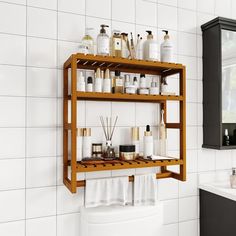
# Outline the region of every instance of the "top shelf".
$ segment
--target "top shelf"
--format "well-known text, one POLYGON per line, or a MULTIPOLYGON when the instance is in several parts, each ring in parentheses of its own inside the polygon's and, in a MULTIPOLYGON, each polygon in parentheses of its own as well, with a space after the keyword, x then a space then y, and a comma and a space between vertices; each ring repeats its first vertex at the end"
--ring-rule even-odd
POLYGON ((119 58, 110 56, 103 56, 87 54, 87 55, 79 53, 70 56, 64 64, 64 69, 71 68, 73 58, 76 62, 77 68, 81 69, 85 69, 94 70, 98 67, 102 69, 108 68, 112 71, 119 70, 123 72, 134 73, 138 73, 158 75, 165 76, 173 75, 181 72, 185 67, 184 65, 180 64, 155 61, 138 60, 134 59, 119 58))

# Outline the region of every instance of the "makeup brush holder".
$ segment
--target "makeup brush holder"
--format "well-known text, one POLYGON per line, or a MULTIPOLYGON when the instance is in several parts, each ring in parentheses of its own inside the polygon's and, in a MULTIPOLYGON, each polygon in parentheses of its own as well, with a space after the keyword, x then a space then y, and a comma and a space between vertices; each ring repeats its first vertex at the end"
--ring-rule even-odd
POLYGON ((105 160, 115 159, 116 155, 115 157, 115 148, 113 147, 112 146, 111 140, 106 140, 106 143, 104 152, 103 156, 105 160))

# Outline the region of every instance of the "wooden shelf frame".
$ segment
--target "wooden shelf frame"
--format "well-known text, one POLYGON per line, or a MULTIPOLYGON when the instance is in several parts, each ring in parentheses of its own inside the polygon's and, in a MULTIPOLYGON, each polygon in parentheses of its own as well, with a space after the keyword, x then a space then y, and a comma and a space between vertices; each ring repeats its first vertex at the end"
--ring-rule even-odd
MULTIPOLYGON (((82 187, 86 185, 86 180, 77 181, 77 172, 85 172, 136 168, 153 167, 157 166, 161 167, 161 173, 157 174, 156 178, 174 178, 178 180, 185 181, 186 179, 186 91, 186 72, 185 67, 181 64, 157 62, 110 57, 111 56, 102 56, 86 55, 77 53, 79 54, 72 54, 64 64, 63 72, 64 80, 63 111, 63 182, 72 193, 76 193, 78 187, 82 187), (180 155, 179 159, 148 161, 139 159, 134 161, 119 161, 115 163, 106 162, 99 164, 87 164, 83 162, 77 162, 76 157, 77 120, 77 102, 83 100, 121 102, 135 102, 160 103, 162 109, 166 110, 164 118, 167 129, 179 129, 180 147, 179 145, 180 155), (80 92, 76 91, 77 87, 77 69, 96 70, 97 66, 103 69, 109 68, 111 71, 118 70, 130 73, 140 73, 156 75, 163 77, 179 74, 179 96, 151 95, 146 95, 114 94, 80 92), (178 101, 180 110, 179 123, 166 123, 166 115, 167 111, 166 106, 167 101, 178 101), (179 167, 179 173, 167 170, 167 166, 178 165, 179 167), (71 152, 70 154, 71 160, 69 161, 68 143, 69 133, 71 136, 71 152), (70 100, 71 112, 71 123, 68 123, 68 110, 69 102, 70 100), (68 95, 69 73, 71 74, 71 90, 68 95), (68 178, 68 168, 71 168, 70 178, 68 178)), ((134 176, 129 176, 130 181, 134 181, 134 176)))

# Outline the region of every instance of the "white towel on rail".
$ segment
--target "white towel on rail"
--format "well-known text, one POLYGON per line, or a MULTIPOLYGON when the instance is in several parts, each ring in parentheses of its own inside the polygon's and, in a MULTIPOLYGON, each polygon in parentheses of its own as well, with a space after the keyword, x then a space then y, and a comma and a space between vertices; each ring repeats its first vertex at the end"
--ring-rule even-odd
POLYGON ((134 201, 133 201, 135 206, 148 205, 156 205, 157 201, 157 185, 156 174, 152 173, 154 174, 135 175, 134 178, 134 201))
POLYGON ((126 205, 128 202, 128 195, 129 181, 128 176, 124 177, 107 178, 99 179, 92 179, 86 180, 85 201, 85 207, 109 206, 110 205, 126 205))

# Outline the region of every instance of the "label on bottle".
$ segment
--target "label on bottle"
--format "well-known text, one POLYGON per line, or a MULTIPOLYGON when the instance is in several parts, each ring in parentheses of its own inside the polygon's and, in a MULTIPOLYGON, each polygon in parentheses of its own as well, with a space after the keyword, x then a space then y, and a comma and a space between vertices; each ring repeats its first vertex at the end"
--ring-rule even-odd
POLYGON ((100 37, 98 41, 97 49, 98 53, 99 54, 103 54, 108 55, 109 53, 109 38, 105 37, 100 37))
POLYGON ((149 46, 149 59, 157 60, 158 58, 158 45, 155 43, 150 43, 149 46))
POLYGON ((172 60, 172 46, 170 45, 162 45, 161 52, 161 61, 166 62, 171 62, 172 60))
POLYGON ((121 39, 119 38, 114 38, 114 42, 113 40, 114 45, 112 46, 114 46, 114 50, 121 50, 121 39))
POLYGON ((115 82, 115 86, 123 86, 123 80, 121 79, 116 79, 115 82))

